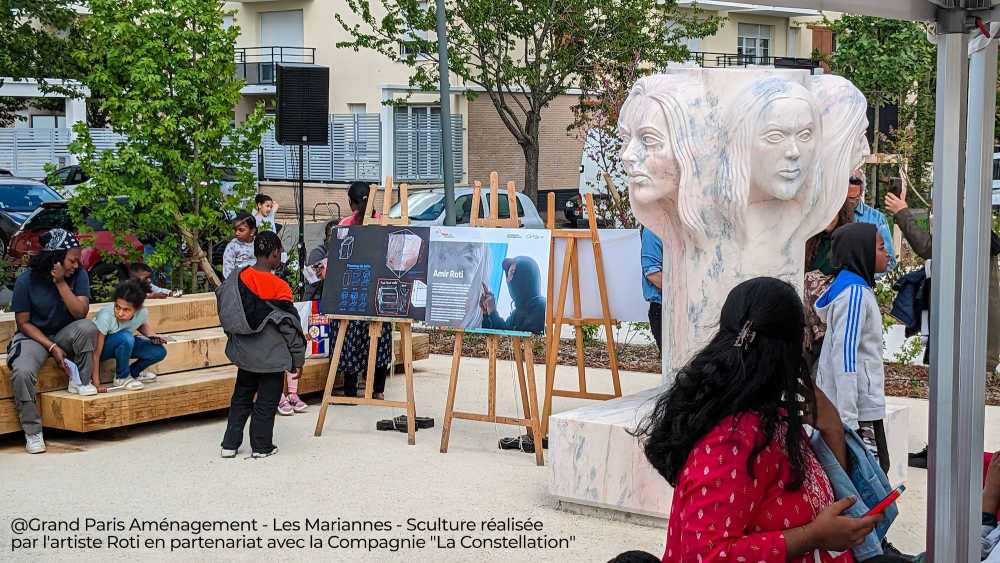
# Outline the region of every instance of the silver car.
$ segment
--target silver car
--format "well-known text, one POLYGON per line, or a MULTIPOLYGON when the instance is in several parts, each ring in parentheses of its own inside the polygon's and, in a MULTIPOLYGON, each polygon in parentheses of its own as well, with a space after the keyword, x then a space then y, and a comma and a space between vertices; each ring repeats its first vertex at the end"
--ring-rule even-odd
MULTIPOLYGON (((409 192, 407 200, 409 217, 413 226, 435 226, 444 224, 445 211, 444 188, 432 189, 409 192)), ((529 197, 517 192, 517 214, 524 228, 544 228, 544 224, 534 204, 529 197)), ((473 190, 469 188, 455 188, 456 225, 468 225, 471 214, 473 190)), ((502 189, 499 192, 498 218, 505 219, 510 217, 509 203, 506 190, 502 189)), ((484 189, 481 193, 480 218, 489 214, 489 191, 484 189)), ((401 215, 401 207, 398 202, 390 209, 390 217, 398 219, 401 215)))

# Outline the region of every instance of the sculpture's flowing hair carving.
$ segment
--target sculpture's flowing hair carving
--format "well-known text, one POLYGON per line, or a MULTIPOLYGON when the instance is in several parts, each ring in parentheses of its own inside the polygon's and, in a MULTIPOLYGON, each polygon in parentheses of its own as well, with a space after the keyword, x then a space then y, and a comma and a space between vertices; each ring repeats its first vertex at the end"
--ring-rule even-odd
POLYGON ((677 76, 658 76, 643 77, 633 86, 620 114, 625 115, 628 108, 645 98, 653 99, 662 110, 668 128, 667 137, 679 170, 679 180, 677 190, 678 216, 684 227, 698 235, 706 235, 706 225, 700 212, 705 199, 701 192, 699 164, 694 152, 691 126, 681 102, 674 94, 677 90, 677 76))
POLYGON ((868 103, 863 93, 848 80, 837 75, 820 75, 812 78, 817 106, 823 117, 823 162, 824 168, 823 191, 819 202, 813 208, 802 225, 802 235, 807 238, 817 233, 830 223, 845 199, 850 175, 868 153, 867 141, 864 136, 868 128, 867 111, 868 103))
MULTIPOLYGON (((728 111, 724 122, 730 132, 730 139, 723 151, 714 200, 725 209, 725 216, 730 217, 740 240, 746 240, 746 234, 744 214, 749 206, 750 190, 750 171, 752 163, 752 146, 757 133, 756 120, 770 103, 783 99, 796 99, 804 101, 809 105, 816 129, 813 136, 817 144, 823 141, 823 122, 812 94, 802 84, 778 77, 766 77, 751 84, 740 93, 728 111)), ((823 162, 821 150, 817 150, 812 169, 807 171, 808 177, 795 199, 807 208, 816 203, 823 188, 823 162)))

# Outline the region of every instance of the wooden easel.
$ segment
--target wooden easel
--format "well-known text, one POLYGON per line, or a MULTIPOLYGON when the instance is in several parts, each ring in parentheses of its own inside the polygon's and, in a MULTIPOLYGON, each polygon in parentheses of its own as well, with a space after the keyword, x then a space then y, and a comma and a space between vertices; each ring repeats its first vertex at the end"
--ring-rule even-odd
MULTIPOLYGON (((415 445, 415 408, 413 374, 412 331, 412 319, 334 315, 330 317, 339 323, 338 335, 331 358, 326 385, 314 435, 321 436, 329 404, 340 404, 381 406, 405 408, 407 412, 407 432, 409 445, 415 445), (403 351, 406 394, 406 402, 373 398, 373 386, 378 340, 385 322, 399 324, 400 334, 400 345, 403 351), (337 397, 332 394, 348 324, 352 320, 369 322, 369 342, 364 397, 337 397)), ((384 211, 381 218, 373 218, 374 194, 379 190, 378 186, 373 186, 363 221, 363 225, 405 226, 409 224, 406 201, 407 195, 407 184, 399 185, 402 213, 399 219, 389 219, 388 214, 392 188, 392 177, 388 176, 383 191, 383 205, 384 211)))
POLYGON ((554 259, 550 260, 547 300, 554 306, 547 308, 547 324, 546 391, 543 410, 542 434, 548 436, 548 425, 553 397, 563 397, 596 400, 608 400, 622 396, 613 332, 613 328, 618 322, 610 316, 601 248, 592 194, 585 194, 585 203, 588 214, 589 229, 555 229, 555 194, 549 193, 547 204, 547 228, 552 231, 551 256, 555 256, 556 238, 566 238, 566 246, 557 301, 552 301, 555 293, 554 259), (605 329, 614 392, 610 394, 589 392, 587 386, 582 325, 602 325, 605 329), (602 318, 582 318, 580 274, 577 240, 588 240, 592 244, 602 310, 602 318), (561 329, 565 325, 574 326, 578 377, 578 389, 573 390, 553 388, 560 340, 561 329), (571 275, 573 286, 573 316, 569 317, 565 314, 567 293, 571 275))
MULTIPOLYGON (((454 405, 465 330, 456 331, 446 408, 443 425, 440 451, 447 454, 452 418, 525 427, 533 438, 537 465, 542 466, 544 462, 538 404, 533 365, 534 361, 531 333, 514 333, 483 330, 468 330, 468 332, 485 333, 489 362, 488 407, 486 414, 454 411, 454 405), (496 415, 496 370, 497 356, 501 335, 510 335, 518 378, 524 418, 516 418, 496 415)), ((499 188, 498 173, 492 172, 490 176, 490 217, 479 219, 479 213, 482 185, 477 180, 474 184, 470 223, 471 227, 520 227, 520 221, 517 217, 516 193, 514 182, 507 182, 507 192, 510 214, 510 219, 499 219, 499 188)))

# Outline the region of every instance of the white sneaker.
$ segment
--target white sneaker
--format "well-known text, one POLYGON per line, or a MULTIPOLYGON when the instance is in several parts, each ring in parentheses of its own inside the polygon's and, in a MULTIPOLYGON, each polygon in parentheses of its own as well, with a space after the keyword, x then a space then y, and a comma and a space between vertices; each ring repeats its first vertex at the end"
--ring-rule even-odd
POLYGON ((220 454, 222 458, 236 458, 238 450, 232 449, 228 449, 222 448, 220 454))
POLYGON ((43 438, 43 434, 40 432, 36 434, 25 434, 26 442, 26 451, 31 454, 36 454, 46 452, 46 447, 43 438))
POLYGON ((122 387, 127 390, 140 390, 143 388, 143 384, 135 379, 130 377, 119 379, 115 378, 113 382, 113 387, 122 387))
POLYGON ((251 455, 252 458, 264 458, 269 457, 278 453, 278 447, 275 446, 270 452, 253 452, 251 455))
POLYGON ((137 379, 140 383, 154 383, 157 379, 157 374, 154 373, 148 370, 143 370, 139 375, 137 379))
POLYGON ((81 396, 89 396, 98 395, 98 390, 93 384, 78 385, 71 381, 70 380, 68 387, 68 392, 77 394, 81 396))

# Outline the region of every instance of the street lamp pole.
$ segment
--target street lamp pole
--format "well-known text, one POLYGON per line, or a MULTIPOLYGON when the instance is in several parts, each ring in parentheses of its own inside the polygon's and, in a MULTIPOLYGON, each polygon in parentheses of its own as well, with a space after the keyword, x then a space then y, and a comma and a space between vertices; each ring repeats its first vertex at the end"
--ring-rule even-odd
POLYGON ((454 172, 452 143, 450 94, 448 61, 445 0, 436 0, 437 40, 438 44, 440 84, 440 119, 443 175, 445 198, 445 225, 454 226, 456 221, 454 205, 455 201, 454 190, 454 172))

